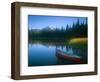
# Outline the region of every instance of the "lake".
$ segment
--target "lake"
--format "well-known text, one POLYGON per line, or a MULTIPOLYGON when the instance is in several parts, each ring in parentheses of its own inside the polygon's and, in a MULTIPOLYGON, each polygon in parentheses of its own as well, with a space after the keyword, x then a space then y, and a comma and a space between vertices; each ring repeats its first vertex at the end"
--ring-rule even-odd
POLYGON ((55 41, 44 41, 39 40, 35 41, 29 41, 28 50, 28 66, 43 66, 58 65, 66 65, 81 64, 87 64, 87 56, 88 58, 87 50, 87 46, 82 45, 78 47, 78 46, 79 45, 75 46, 66 45, 65 42, 61 41, 57 42, 58 41, 53 42, 55 41), (77 57, 81 58, 82 62, 80 63, 74 61, 69 58, 68 60, 68 58, 66 59, 60 58, 60 57, 55 54, 57 54, 57 50, 59 50, 65 53, 69 53, 70 56, 72 53, 73 57, 77 57))

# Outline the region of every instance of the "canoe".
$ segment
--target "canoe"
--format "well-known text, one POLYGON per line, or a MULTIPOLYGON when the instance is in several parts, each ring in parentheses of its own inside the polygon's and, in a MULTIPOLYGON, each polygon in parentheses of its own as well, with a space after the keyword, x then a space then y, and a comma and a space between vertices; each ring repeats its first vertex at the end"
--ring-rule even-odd
POLYGON ((82 63, 81 57, 76 55, 68 54, 58 49, 56 49, 56 56, 60 59, 66 60, 70 60, 75 62, 78 63, 82 63))

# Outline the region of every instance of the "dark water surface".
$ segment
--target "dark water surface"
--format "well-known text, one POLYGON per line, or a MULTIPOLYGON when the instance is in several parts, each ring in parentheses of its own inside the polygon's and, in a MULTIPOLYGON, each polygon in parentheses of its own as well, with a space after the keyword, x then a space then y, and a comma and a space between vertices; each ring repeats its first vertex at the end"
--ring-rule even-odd
POLYGON ((66 44, 62 42, 56 43, 58 42, 50 42, 52 43, 46 42, 42 42, 36 41, 34 42, 29 42, 28 49, 28 66, 41 66, 56 65, 63 65, 78 64, 87 64, 87 46, 82 45, 72 46, 66 45, 66 44), (56 52, 57 50, 58 49, 66 53, 69 53, 70 56, 70 54, 80 57, 82 59, 82 63, 78 63, 74 61, 67 59, 63 59, 56 56, 56 52))

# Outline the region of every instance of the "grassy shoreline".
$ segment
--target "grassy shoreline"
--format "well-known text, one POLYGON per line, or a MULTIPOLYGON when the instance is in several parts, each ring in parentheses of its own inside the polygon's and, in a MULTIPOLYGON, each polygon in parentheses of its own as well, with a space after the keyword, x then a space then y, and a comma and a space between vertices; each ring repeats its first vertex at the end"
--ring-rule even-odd
POLYGON ((82 38, 84 37, 80 38, 74 38, 69 40, 68 43, 70 45, 77 45, 75 46, 80 45, 87 45, 88 41, 88 39, 86 37, 82 38))

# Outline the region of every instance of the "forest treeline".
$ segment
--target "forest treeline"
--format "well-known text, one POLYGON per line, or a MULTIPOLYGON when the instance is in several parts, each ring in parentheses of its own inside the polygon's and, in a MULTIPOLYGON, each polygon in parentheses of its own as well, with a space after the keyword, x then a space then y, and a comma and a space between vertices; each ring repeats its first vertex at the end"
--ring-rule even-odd
POLYGON ((63 39, 72 38, 76 37, 74 38, 79 37, 87 37, 87 33, 88 29, 87 26, 88 28, 87 21, 85 22, 87 23, 81 22, 81 24, 79 20, 77 20, 77 22, 72 24, 72 26, 71 26, 67 24, 66 23, 66 27, 63 27, 63 26, 60 28, 55 27, 53 30, 52 27, 47 26, 46 28, 39 30, 41 29, 32 29, 28 31, 29 40, 32 39, 30 40, 35 39, 63 39))

